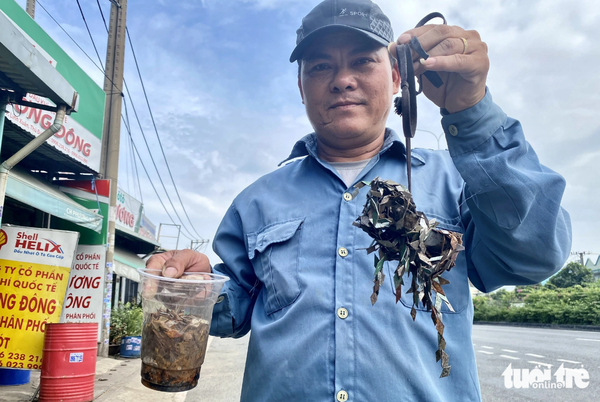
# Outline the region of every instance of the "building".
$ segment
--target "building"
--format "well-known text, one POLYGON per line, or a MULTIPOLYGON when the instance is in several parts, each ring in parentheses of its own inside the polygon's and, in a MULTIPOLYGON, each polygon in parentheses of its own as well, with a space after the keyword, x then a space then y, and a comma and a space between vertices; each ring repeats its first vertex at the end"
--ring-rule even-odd
POLYGON ((595 263, 591 260, 593 259, 588 258, 585 264, 586 267, 591 269, 593 274, 596 281, 600 280, 600 255, 596 256, 596 260, 595 263))

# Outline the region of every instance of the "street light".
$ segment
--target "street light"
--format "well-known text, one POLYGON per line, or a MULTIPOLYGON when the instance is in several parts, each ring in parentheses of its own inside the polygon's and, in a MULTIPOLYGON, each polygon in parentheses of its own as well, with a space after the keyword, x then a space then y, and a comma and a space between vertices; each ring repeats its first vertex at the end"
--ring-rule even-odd
POLYGON ((420 131, 428 133, 432 135, 436 138, 437 142, 437 148, 439 151, 440 147, 440 141, 443 135, 444 135, 443 133, 438 135, 430 131, 421 129, 416 129, 416 131, 420 131))

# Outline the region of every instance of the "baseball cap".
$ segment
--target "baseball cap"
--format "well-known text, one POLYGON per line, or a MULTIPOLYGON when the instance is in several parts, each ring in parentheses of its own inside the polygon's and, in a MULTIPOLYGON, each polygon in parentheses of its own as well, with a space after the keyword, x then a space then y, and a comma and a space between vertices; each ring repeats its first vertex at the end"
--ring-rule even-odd
POLYGON ((394 41, 393 29, 388 18, 376 4, 369 0, 324 0, 305 16, 300 27, 297 32, 296 46, 290 57, 290 63, 298 60, 306 48, 323 30, 334 27, 347 28, 361 33, 385 46, 394 41))

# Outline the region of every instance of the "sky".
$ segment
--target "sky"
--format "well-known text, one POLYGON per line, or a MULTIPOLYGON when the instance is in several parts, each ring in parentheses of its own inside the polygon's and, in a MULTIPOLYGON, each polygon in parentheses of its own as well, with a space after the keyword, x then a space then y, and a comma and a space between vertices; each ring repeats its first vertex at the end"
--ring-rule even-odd
MULTIPOLYGON (((286 158, 297 139, 312 131, 297 88, 297 66, 288 61, 301 20, 319 1, 301 0, 128 0, 127 23, 158 131, 177 188, 197 236, 180 207, 178 213, 194 236, 211 240, 223 215, 237 194, 261 176, 277 168, 277 164, 286 158)), ((477 30, 489 47, 490 69, 487 84, 495 102, 509 115, 522 123, 526 137, 543 164, 564 176, 567 183, 562 205, 570 213, 573 229, 572 252, 591 252, 594 262, 600 250, 600 76, 597 72, 600 53, 597 29, 600 11, 595 0, 503 0, 380 0, 378 4, 390 19, 396 36, 409 29, 428 13, 438 11, 444 14, 449 24, 477 30)), ((119 186, 142 201, 147 215, 155 224, 171 222, 143 171, 139 165, 139 187, 133 171, 127 131, 122 128, 119 186)), ((179 207, 152 125, 130 48, 127 43, 125 76, 148 143, 171 199, 179 207)), ((42 4, 98 65, 96 56, 75 0, 40 0, 42 4)), ((413 142, 414 147, 437 149, 442 132, 439 110, 423 96, 419 96, 419 130, 413 142)), ((104 76, 38 5, 35 20, 102 86, 104 76)), ((95 0, 80 0, 93 37, 103 62, 106 49, 106 32, 95 0)), ((130 108, 132 135, 151 177, 172 217, 176 219, 155 171, 130 108)), ((401 134, 401 119, 391 113, 387 125, 401 134)), ((205 251, 213 264, 219 261, 210 244, 205 251)), ((107 19, 110 11, 110 0, 99 0, 107 19)), ((162 241, 167 248, 175 247, 173 238, 162 241)), ((190 241, 183 236, 178 247, 189 246, 190 241)), ((163 227, 163 234, 171 234, 172 227, 163 227)), ((445 149, 445 140, 441 138, 440 147, 445 149)), ((17 0, 24 8, 26 0, 17 0)))

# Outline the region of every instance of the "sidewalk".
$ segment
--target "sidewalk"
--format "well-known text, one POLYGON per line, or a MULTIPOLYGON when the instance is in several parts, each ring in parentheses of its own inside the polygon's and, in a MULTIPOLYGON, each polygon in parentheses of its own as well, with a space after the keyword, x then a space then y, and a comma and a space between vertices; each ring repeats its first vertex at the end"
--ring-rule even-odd
MULTIPOLYGON (((205 402, 227 402, 239 400, 240 396, 248 340, 247 336, 241 339, 222 339, 210 337, 206 358, 202 368, 199 384, 195 389, 186 392, 174 393, 164 393, 151 390, 142 385, 140 379, 141 359, 131 359, 109 357, 107 358, 97 357, 96 374, 94 388, 94 402, 117 402, 121 401, 150 402, 192 402, 198 400, 205 402)), ((0 386, 0 401, 14 402, 25 402, 31 400, 39 384, 40 376, 40 371, 31 371, 31 383, 18 386, 0 386)))
MULTIPOLYGON (((139 375, 140 365, 140 359, 130 359, 107 357, 109 358, 98 357, 96 365, 96 375, 94 387, 94 400, 107 392, 111 388, 116 386, 125 379, 135 374, 139 375)), ((31 372, 31 381, 27 384, 16 386, 0 386, 0 401, 20 402, 31 401, 38 386, 40 381, 40 370, 31 372)))

